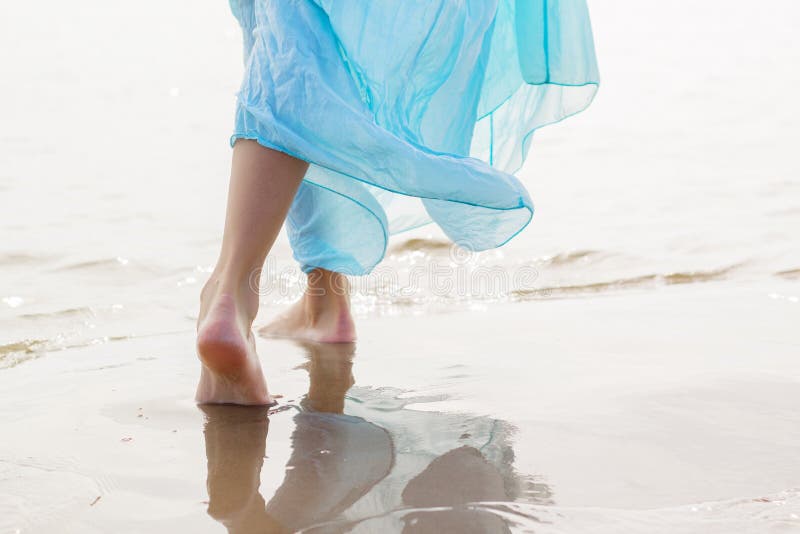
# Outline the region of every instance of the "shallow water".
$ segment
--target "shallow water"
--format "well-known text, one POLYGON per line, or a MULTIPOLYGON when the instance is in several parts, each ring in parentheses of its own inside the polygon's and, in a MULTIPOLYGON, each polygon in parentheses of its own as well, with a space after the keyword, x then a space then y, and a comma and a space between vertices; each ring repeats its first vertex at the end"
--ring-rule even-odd
MULTIPOLYGON (((452 249, 438 232, 427 227, 395 238, 384 263, 372 276, 354 280, 362 340, 355 349, 356 384, 345 394, 344 415, 314 415, 300 400, 308 393, 307 352, 290 344, 263 342, 272 388, 287 395, 268 423, 235 424, 243 439, 209 448, 209 441, 239 416, 227 409, 205 416, 189 402, 196 373, 191 339, 199 290, 216 256, 222 225, 234 94, 241 71, 239 34, 225 2, 139 2, 136 9, 90 0, 82 2, 6 3, 0 7, 0 209, 0 373, 3 431, 0 449, 0 529, 44 532, 61 523, 76 531, 222 530, 219 520, 260 508, 253 477, 266 504, 283 488, 286 503, 304 502, 301 522, 289 505, 274 505, 283 521, 315 531, 377 532, 467 523, 487 531, 584 532, 790 532, 798 527, 800 473, 793 458, 798 445, 797 321, 800 304, 800 166, 795 151, 800 109, 791 89, 800 81, 794 32, 800 8, 788 0, 772 3, 769 10, 742 9, 718 0, 690 4, 632 0, 591 3, 604 86, 585 114, 539 132, 522 175, 538 208, 531 227, 504 248, 475 255, 452 249), (315 473, 286 473, 284 467, 319 449, 317 439, 332 443, 315 473), (236 465, 215 478, 205 464, 236 465), (268 456, 258 474, 258 453, 265 442, 268 456), (163 429, 142 424, 167 419, 163 429), (319 493, 308 496, 308 476, 319 493)), ((263 321, 301 292, 300 274, 282 237, 265 271, 263 321)), ((350 358, 339 355, 330 371, 344 376, 350 358)), ((321 392, 327 403, 346 393, 321 392)))
POLYGON ((197 378, 189 333, 140 338, 67 350, 5 369, 0 414, 6 439, 0 445, 0 530, 79 532, 220 532, 306 531, 311 532, 584 532, 792 532, 800 526, 799 467, 795 459, 800 430, 796 406, 800 398, 800 362, 796 357, 796 304, 764 295, 760 288, 731 289, 723 284, 698 290, 688 286, 653 295, 646 291, 600 299, 557 299, 528 303, 490 305, 489 310, 430 315, 425 322, 411 315, 363 320, 364 333, 357 346, 296 345, 287 341, 259 340, 259 349, 280 404, 271 410, 223 406, 198 410, 188 395, 197 378), (536 335, 495 335, 493 329, 521 332, 534 323, 536 335), (645 321, 639 317, 647 306, 654 308, 645 321))

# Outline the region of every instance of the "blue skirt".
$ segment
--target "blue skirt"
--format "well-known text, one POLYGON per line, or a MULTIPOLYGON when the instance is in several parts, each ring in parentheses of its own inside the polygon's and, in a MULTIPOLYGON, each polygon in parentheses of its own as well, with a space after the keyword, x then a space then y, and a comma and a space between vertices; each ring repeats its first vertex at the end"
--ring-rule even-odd
POLYGON ((596 93, 599 79, 586 0, 229 0, 244 33, 245 75, 238 97, 235 126, 231 142, 244 137, 311 163, 291 208, 286 225, 294 255, 305 271, 318 267, 348 274, 367 274, 383 259, 389 235, 434 222, 457 244, 473 251, 502 246, 530 222, 534 206, 524 186, 513 175, 526 158, 534 130, 587 108, 596 93))

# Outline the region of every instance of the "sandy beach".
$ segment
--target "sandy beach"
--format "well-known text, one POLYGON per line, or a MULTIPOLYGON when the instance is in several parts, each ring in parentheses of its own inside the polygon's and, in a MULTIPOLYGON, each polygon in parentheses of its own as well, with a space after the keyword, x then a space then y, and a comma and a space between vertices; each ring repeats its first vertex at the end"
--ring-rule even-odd
POLYGON ((3 371, 3 477, 3 530, 30 532, 124 532, 223 531, 271 531, 271 520, 314 532, 383 532, 409 525, 409 516, 419 515, 419 531, 436 532, 434 525, 495 519, 485 531, 573 532, 592 527, 595 532, 789 532, 800 526, 799 468, 793 460, 800 437, 800 417, 794 407, 800 399, 796 335, 797 305, 779 297, 791 284, 776 281, 771 287, 716 284, 677 287, 657 293, 639 292, 600 299, 554 300, 488 307, 485 311, 431 315, 424 323, 413 317, 367 320, 358 346, 301 346, 288 341, 262 340, 259 347, 281 405, 266 418, 254 408, 219 407, 203 412, 187 396, 197 379, 196 366, 186 365, 191 332, 70 349, 54 358, 40 358, 3 371), (477 504, 457 481, 465 476, 481 488, 497 484, 497 497, 477 504), (437 492, 425 492, 409 506, 406 488, 426 472, 437 492), (474 457, 438 459, 463 447, 482 455, 486 472, 463 470, 474 457), (247 510, 255 500, 270 513, 253 518, 247 510), (292 479, 309 461, 314 467, 292 479))
MULTIPOLYGON (((226 2, 139 2, 135 10, 95 0, 78 3, 7 3, 0 7, 0 213, 0 533, 99 532, 469 532, 737 534, 800 533, 800 328, 800 165, 795 153, 800 110, 792 89, 800 80, 800 48, 794 45, 798 4, 785 0, 758 11, 718 0, 692 4, 647 1, 590 2, 602 75, 601 92, 588 112, 536 134, 530 158, 520 173, 538 210, 530 227, 502 249, 472 255, 450 247, 442 233, 425 227, 393 239, 385 261, 373 275, 352 281, 359 339, 355 345, 324 346, 258 338, 258 347, 271 391, 281 398, 274 409, 200 408, 192 400, 200 369, 193 346, 198 294, 216 258, 222 230, 234 96, 241 74, 241 39, 226 2)), ((260 326, 302 294, 302 277, 282 236, 266 264, 260 326)))

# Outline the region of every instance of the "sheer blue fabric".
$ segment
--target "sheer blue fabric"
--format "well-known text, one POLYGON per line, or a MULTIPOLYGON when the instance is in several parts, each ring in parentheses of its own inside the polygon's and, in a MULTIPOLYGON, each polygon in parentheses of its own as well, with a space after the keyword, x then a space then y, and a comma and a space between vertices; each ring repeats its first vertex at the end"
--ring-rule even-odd
POLYGON ((384 257, 388 236, 435 221, 456 244, 474 251, 501 246, 526 227, 533 214, 533 204, 523 185, 512 175, 526 159, 534 130, 583 110, 593 99, 599 79, 586 0, 229 0, 243 30, 246 68, 238 99, 232 144, 239 138, 248 138, 311 163, 291 208, 286 226, 295 257, 305 270, 318 267, 349 274, 368 274, 384 257))

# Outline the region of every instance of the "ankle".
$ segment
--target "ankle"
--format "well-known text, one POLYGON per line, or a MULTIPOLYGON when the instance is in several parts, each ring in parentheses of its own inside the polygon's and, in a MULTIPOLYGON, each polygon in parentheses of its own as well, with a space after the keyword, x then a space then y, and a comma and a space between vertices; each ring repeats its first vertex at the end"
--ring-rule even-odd
POLYGON ((330 298, 349 299, 350 288, 349 281, 345 275, 340 273, 323 269, 317 268, 308 273, 307 278, 307 294, 317 297, 330 298))
POLYGON ((242 319, 252 323, 258 311, 259 302, 257 289, 250 287, 249 280, 243 280, 237 277, 226 276, 222 274, 213 273, 201 290, 201 315, 208 311, 209 307, 220 301, 223 296, 227 296, 232 300, 237 312, 242 319))
POLYGON ((311 318, 332 312, 337 314, 344 313, 349 314, 350 300, 349 296, 350 290, 349 283, 345 275, 338 273, 321 269, 316 269, 308 275, 307 287, 304 298, 307 315, 311 318))

